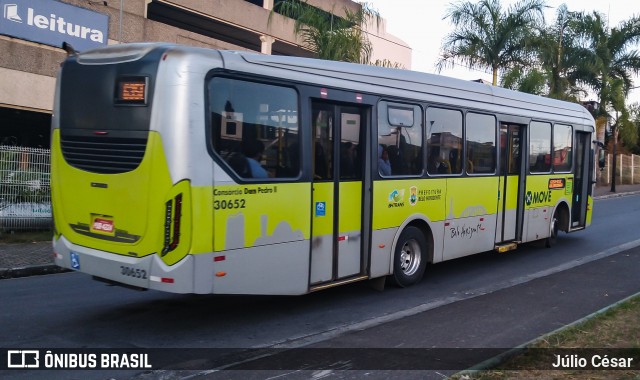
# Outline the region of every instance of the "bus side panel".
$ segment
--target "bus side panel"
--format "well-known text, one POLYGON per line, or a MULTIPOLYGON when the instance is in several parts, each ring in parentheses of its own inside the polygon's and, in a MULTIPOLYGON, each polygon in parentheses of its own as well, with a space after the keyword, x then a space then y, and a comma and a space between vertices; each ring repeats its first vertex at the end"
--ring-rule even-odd
POLYGON ((524 222, 523 242, 533 241, 545 238, 550 235, 550 225, 553 215, 554 210, 560 203, 564 203, 571 209, 571 199, 573 192, 573 175, 567 174, 555 174, 553 175, 529 175, 527 178, 527 187, 525 193, 525 213, 524 222))
POLYGON ((191 254, 209 253, 213 251, 213 233, 214 229, 213 224, 213 190, 211 186, 194 186, 191 188, 192 202, 192 235, 191 254))
POLYGON ((444 234, 444 259, 446 260, 480 252, 492 250, 494 246, 496 224, 497 206, 496 200, 498 195, 499 177, 495 176, 475 177, 451 178, 447 179, 446 209, 447 217, 444 234))
POLYGON ((213 212, 215 271, 213 292, 221 294, 302 294, 307 292, 309 283, 311 199, 310 183, 271 183, 267 184, 223 185, 213 187, 213 212))
POLYGON ((384 276, 391 274, 393 270, 393 264, 392 260, 393 254, 393 246, 394 238, 397 236, 398 228, 385 228, 387 229, 374 230, 372 233, 372 237, 370 265, 370 277, 373 278, 384 276))
POLYGON ((394 244, 402 228, 413 220, 418 219, 426 221, 433 235, 433 262, 442 261, 442 222, 445 217, 445 209, 446 179, 407 179, 399 180, 387 179, 373 182, 373 205, 371 265, 370 270, 371 277, 377 277, 391 273, 393 265, 394 244))

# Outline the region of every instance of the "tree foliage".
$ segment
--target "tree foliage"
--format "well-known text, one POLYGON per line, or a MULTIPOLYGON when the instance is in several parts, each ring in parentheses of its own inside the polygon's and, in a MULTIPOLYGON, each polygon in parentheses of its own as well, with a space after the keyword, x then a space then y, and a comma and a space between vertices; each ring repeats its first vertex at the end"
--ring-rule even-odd
POLYGON ((499 0, 482 0, 477 2, 468 1, 452 4, 445 15, 454 24, 454 31, 446 36, 442 45, 442 54, 437 64, 438 70, 460 62, 471 68, 490 69, 493 75, 493 85, 497 85, 498 71, 520 66, 527 66, 530 61, 531 47, 529 43, 533 38, 538 25, 543 23, 544 0, 524 0, 510 7, 504 13, 499 0))
POLYGON ((306 0, 283 0, 274 7, 275 12, 295 20, 294 31, 302 40, 305 47, 317 54, 320 59, 369 64, 372 51, 372 46, 363 29, 364 25, 370 21, 379 21, 380 17, 377 11, 372 8, 369 4, 365 3, 356 12, 346 8, 343 9, 344 16, 339 18, 334 10, 330 12, 308 5, 306 0))
POLYGON ((598 94, 600 106, 597 112, 598 116, 608 115, 607 108, 612 107, 615 111, 622 112, 625 107, 624 100, 633 86, 632 75, 640 73, 640 56, 636 47, 640 39, 640 16, 635 16, 621 23, 617 27, 609 28, 606 17, 597 12, 577 14, 574 21, 574 26, 577 32, 577 40, 580 58, 576 78, 598 94))

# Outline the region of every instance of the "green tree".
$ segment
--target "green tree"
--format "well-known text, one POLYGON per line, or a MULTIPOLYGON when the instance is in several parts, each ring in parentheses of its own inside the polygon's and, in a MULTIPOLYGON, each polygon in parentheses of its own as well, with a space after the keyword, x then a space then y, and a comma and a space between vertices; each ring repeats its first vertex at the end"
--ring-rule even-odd
POLYGON ((576 101, 587 92, 577 85, 576 73, 581 61, 580 52, 575 43, 576 33, 572 26, 575 13, 569 12, 567 8, 563 3, 557 10, 555 23, 542 26, 530 42, 532 51, 533 59, 530 65, 526 67, 515 67, 506 71, 501 80, 502 86, 516 90, 568 101, 576 101))
POLYGON ((363 26, 370 21, 379 22, 380 18, 378 12, 365 3, 356 11, 344 8, 344 17, 337 16, 334 11, 328 12, 309 5, 306 0, 284 0, 277 3, 273 11, 295 20, 294 32, 301 37, 305 47, 314 52, 322 59, 369 64, 372 51, 371 44, 363 30, 363 26))
POLYGON ((466 1, 450 5, 444 18, 449 18, 454 26, 454 31, 446 36, 443 41, 442 55, 437 64, 438 70, 453 65, 458 61, 472 68, 491 69, 493 76, 493 85, 497 85, 498 71, 503 70, 517 66, 526 67, 530 61, 531 47, 529 43, 535 35, 537 28, 543 21, 544 0, 524 0, 509 7, 504 13, 499 0, 482 0, 478 2, 466 1))
POLYGON ((517 66, 506 71, 506 73, 501 77, 500 85, 505 88, 537 95, 545 95, 547 91, 547 76, 545 72, 535 68, 525 68, 517 66))
MULTIPOLYGON (((581 63, 576 77, 595 91, 599 99, 599 106, 596 111, 598 139, 602 141, 607 119, 609 115, 608 109, 612 109, 616 114, 620 114, 623 119, 627 118, 628 112, 625 105, 625 99, 633 85, 632 76, 640 72, 640 55, 635 47, 640 40, 640 16, 635 16, 610 29, 604 16, 597 12, 590 13, 592 14, 582 13, 576 17, 574 27, 578 33, 581 63)), ((631 123, 623 122, 615 122, 619 128, 627 128, 631 123)))
MULTIPOLYGON (((635 145, 628 145, 630 152, 637 155, 640 155, 640 103, 634 103, 629 106, 630 121, 634 124, 630 129, 635 136, 635 145)), ((633 139, 634 136, 630 137, 633 139)))

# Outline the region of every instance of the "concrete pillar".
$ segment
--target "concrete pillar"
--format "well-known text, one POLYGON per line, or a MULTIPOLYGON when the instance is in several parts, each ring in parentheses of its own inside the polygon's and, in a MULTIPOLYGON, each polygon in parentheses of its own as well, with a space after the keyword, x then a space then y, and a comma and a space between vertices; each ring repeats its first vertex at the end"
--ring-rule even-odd
POLYGON ((260 38, 262 44, 261 45, 261 53, 269 55, 271 55, 272 51, 272 44, 276 41, 273 37, 265 35, 261 35, 260 38))

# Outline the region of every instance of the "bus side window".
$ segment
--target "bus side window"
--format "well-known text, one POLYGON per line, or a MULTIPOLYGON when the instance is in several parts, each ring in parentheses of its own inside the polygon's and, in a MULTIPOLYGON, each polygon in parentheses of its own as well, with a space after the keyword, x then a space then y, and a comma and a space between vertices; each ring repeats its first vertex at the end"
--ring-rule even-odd
POLYGON ((466 131, 466 172, 470 174, 494 174, 496 171, 496 118, 492 115, 481 114, 470 112, 466 114, 466 121, 465 125, 466 131))
POLYGON ((428 161, 427 166, 429 174, 462 174, 462 169, 460 153, 463 144, 462 137, 462 112, 455 110, 432 107, 427 108, 427 137, 428 161))
POLYGON ((529 168, 532 173, 546 173, 550 172, 551 166, 551 124, 546 122, 531 121, 529 145, 530 152, 529 159, 529 168))
POLYGON ((394 103, 383 101, 378 105, 378 155, 377 159, 379 175, 384 176, 420 175, 423 173, 423 162, 422 153, 423 149, 422 108, 417 105, 394 103))
POLYGON ((301 171, 297 92, 292 88, 218 77, 213 77, 208 84, 209 104, 211 119, 211 145, 215 153, 225 161, 230 169, 240 178, 267 180, 271 178, 297 178, 301 171))
POLYGON ((553 166, 554 172, 570 172, 572 167, 572 143, 573 131, 571 126, 567 125, 555 124, 553 127, 553 166))

